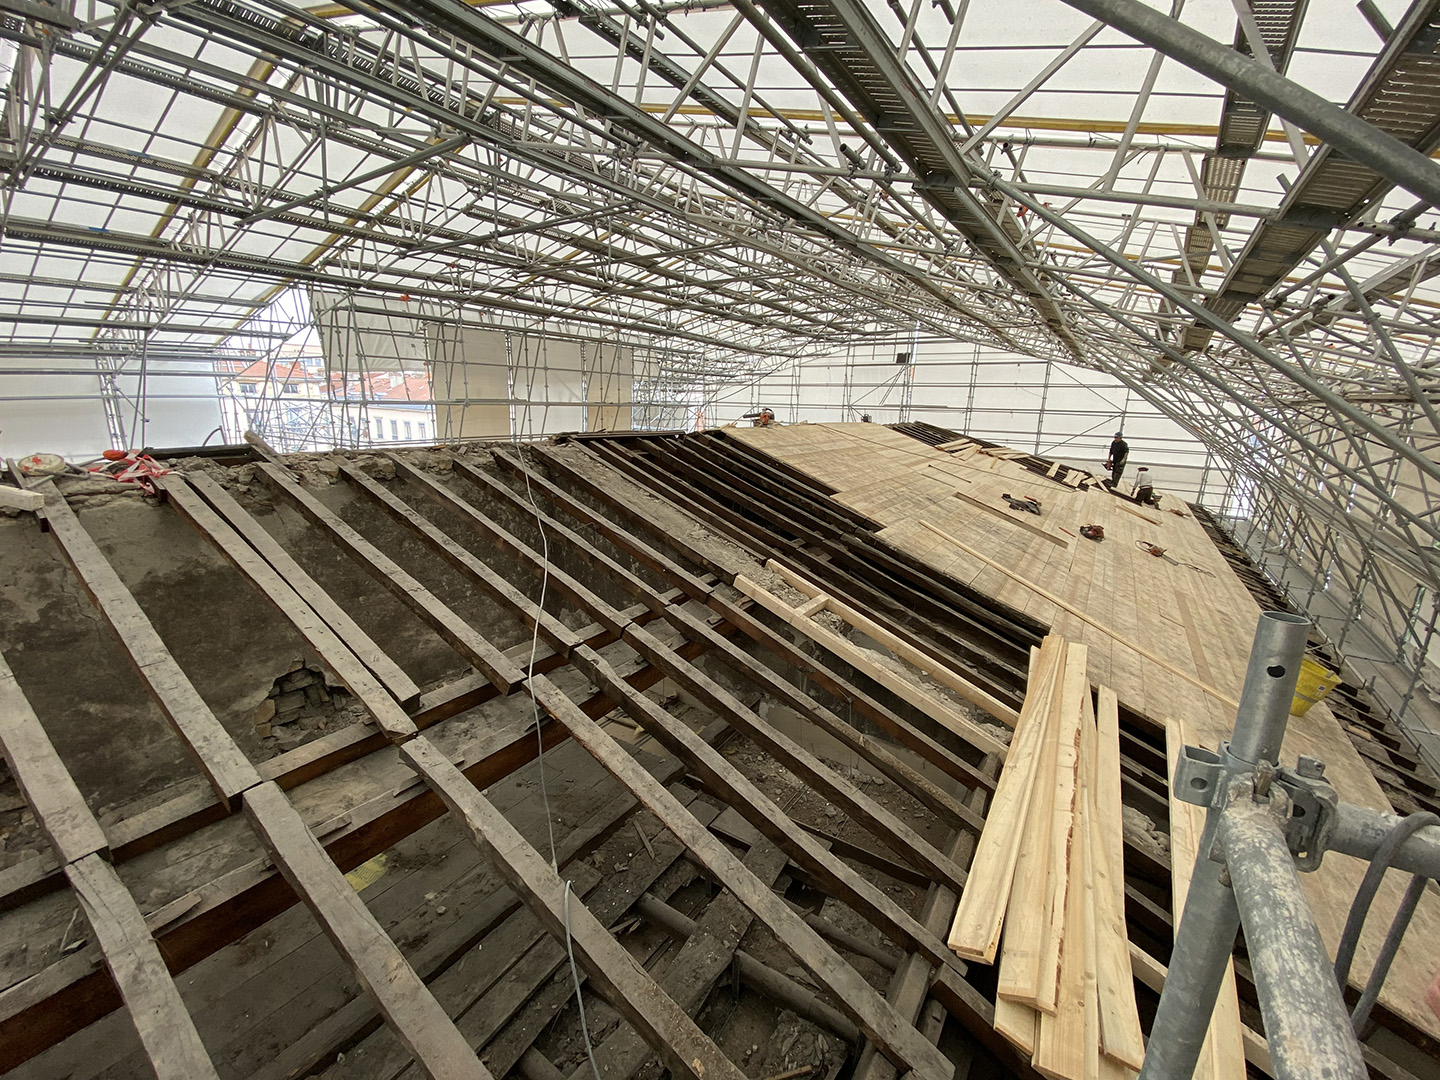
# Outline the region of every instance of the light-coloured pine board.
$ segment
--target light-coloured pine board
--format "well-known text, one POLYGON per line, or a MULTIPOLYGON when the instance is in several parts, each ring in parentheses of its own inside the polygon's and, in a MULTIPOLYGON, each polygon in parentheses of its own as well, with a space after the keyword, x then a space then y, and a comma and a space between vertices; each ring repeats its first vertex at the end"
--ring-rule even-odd
MULTIPOLYGON (((856 609, 827 596, 824 607, 850 625, 885 647, 903 660, 927 672, 928 677, 948 688, 1013 729, 1018 717, 1017 712, 951 669, 939 659, 917 649, 856 609)), ((791 586, 817 599, 823 596, 820 587, 790 568, 773 559, 766 562, 767 568, 778 575, 791 586)), ((807 603, 796 610, 807 618, 815 614, 807 603)))
POLYGON ((1022 1003, 1001 998, 996 1001, 994 1016, 995 1030, 1027 1055, 1033 1055, 1035 1048, 1038 1020, 1038 1014, 1035 1009, 1022 1003))
POLYGON ((1068 547, 1068 541, 1063 538, 1030 523, 1020 516, 1023 512, 1004 509, 982 501, 963 492, 955 491, 952 497, 1002 518, 1014 526, 1062 547, 1068 547))
POLYGON ((1094 848, 1091 836, 1092 795, 1096 749, 1093 709, 1090 705, 1087 683, 1085 698, 1087 706, 1081 718, 1076 776, 1076 808, 1073 844, 1081 851, 1072 888, 1082 892, 1082 924, 1085 954, 1083 990, 1085 1077, 1101 1077, 1102 1061, 1102 1036, 1098 990, 1098 933, 1095 904, 1094 848))
MULTIPOLYGON (((1133 970, 1138 980, 1157 993, 1163 992, 1168 972, 1168 968, 1132 942, 1129 947, 1133 970)), ((1274 1069, 1266 1038, 1247 1025, 1242 1024, 1241 1032, 1246 1060, 1267 1075, 1274 1076, 1274 1069)))
POLYGON ((926 521, 922 521, 921 525, 932 530, 981 562, 1020 583, 1053 603, 1100 630, 1146 659, 1194 685, 1199 689, 1233 707, 1239 706, 1235 699, 1211 686, 1167 660, 1117 632, 1078 608, 1035 583, 994 561, 968 545, 926 521))
MULTIPOLYGON (((1086 1072, 1092 1056, 1087 1041, 1087 1019, 1086 996, 1088 957, 1086 926, 1086 893, 1084 887, 1084 842, 1075 845, 1070 853, 1068 875, 1075 884, 1066 890, 1063 940, 1060 956, 1059 981, 1055 1013, 1040 1012, 1036 1047, 1033 1063, 1039 1072, 1052 1080, 1088 1080, 1095 1074, 1086 1072)), ((1098 1029, 1093 1033, 1098 1044, 1098 1029)))
POLYGON ((1010 753, 1010 748, 916 683, 872 662, 859 647, 800 614, 798 610, 743 575, 735 579, 735 587, 827 649, 845 662, 906 701, 976 748, 1005 760, 1010 753))
POLYGON ((960 957, 993 964, 1018 856, 1019 838, 1023 833, 1048 718, 1051 697, 1058 692, 1058 679, 1063 672, 1066 647, 1064 640, 1049 634, 1043 641, 1032 687, 1027 693, 1011 745, 1011 756, 1000 776, 947 943, 960 957))
POLYGON ((1117 701, 1112 690, 1101 687, 1099 716, 1086 716, 1086 731, 1094 725, 1093 780, 1086 785, 1090 875, 1094 886, 1092 897, 1096 935, 1095 963, 1101 1046, 1108 1057, 1137 1070, 1143 1063, 1144 1043, 1137 1009, 1124 914, 1123 855, 1123 830, 1120 796, 1120 763, 1117 701))
MULTIPOLYGON (((1196 1080, 1243 1080, 1246 1074, 1240 1015, 1232 960, 1227 967, 1195 1074, 1196 1080)), ((1172 912, 1183 913, 1205 817, 1204 809, 1176 799, 1172 790, 1169 801, 1171 822, 1172 912)), ((1189 735, 1183 721, 1168 718, 1165 722, 1167 737, 1167 773, 1174 775, 1180 749, 1186 744, 1189 735)), ((1177 917, 1174 925, 1178 933, 1181 920, 1177 917)))
POLYGON ((1162 520, 1145 514, 1124 503, 1117 500, 1115 504, 1115 508, 1156 526, 1160 526, 1164 524, 1162 520))
MULTIPOLYGON (((1033 786, 1007 907, 998 974, 997 993, 999 997, 1035 1008, 1038 1003, 1042 957, 1050 926, 1051 872, 1050 857, 1055 785, 1048 780, 1055 775, 1058 739, 1045 738, 1037 768, 1037 779, 1033 786)), ((1061 703, 1055 698, 1047 725, 1054 727, 1054 715, 1061 703)))
POLYGON ((811 600, 796 609, 799 614, 806 618, 811 618, 823 611, 833 602, 830 597, 822 594, 813 596, 811 600))
MULTIPOLYGON (((734 436, 839 490, 867 483, 877 491, 904 486, 906 495, 886 511, 881 538, 998 602, 1011 605, 1049 625, 1052 631, 1089 645, 1092 681, 1113 687, 1126 706, 1154 716, 1183 714, 1208 747, 1229 736, 1259 608, 1203 529, 1180 504, 1183 516, 1136 507, 1164 522, 1160 529, 1130 513, 1077 468, 1077 490, 1046 483, 1017 464, 968 449, 948 458, 973 481, 964 491, 982 500, 1002 491, 1034 492, 1045 499, 1046 525, 1077 532, 1083 522, 1103 524, 1112 540, 1071 544, 1072 562, 1063 566, 1044 556, 1061 549, 1030 538, 1000 520, 965 506, 940 484, 919 484, 911 474, 936 474, 936 469, 896 469, 892 461, 947 460, 947 456, 902 434, 871 425, 803 425, 781 429, 736 429, 734 436), (929 521, 1088 614, 1095 621, 1159 655, 1222 693, 1215 698, 996 570, 972 558, 919 524, 929 521), (1145 556, 1133 547, 1135 537, 1163 542, 1174 559, 1205 568, 1206 574, 1145 556), (1172 596, 1182 591, 1212 677, 1206 677, 1172 596), (858 429, 865 442, 841 432, 858 429)), ((1285 747, 1286 760, 1301 752, 1327 762, 1327 776, 1346 801, 1380 810, 1389 809, 1385 793, 1323 702, 1290 728, 1285 747)), ((1440 937, 1440 898, 1424 897, 1382 992, 1380 1003, 1419 1028, 1440 1038, 1440 1024, 1423 997, 1435 971, 1430 943, 1440 937)), ((1350 859, 1328 862, 1303 882, 1323 938, 1334 949, 1364 867, 1350 859)), ((1367 973, 1384 937, 1387 920, 1371 919, 1358 949, 1356 972, 1367 973)), ((1392 910, 1403 887, 1386 882, 1377 903, 1392 910)), ((1165 511, 1179 502, 1166 495, 1165 511)))
POLYGON ((1076 882, 1080 844, 1076 842, 1075 818, 1079 784, 1077 775, 1084 700, 1089 698, 1087 646, 1071 642, 1067 647, 1066 664, 1056 722, 1056 767, 1053 781, 1055 788, 1050 835, 1049 873, 1050 893, 1046 906, 1050 914, 1050 929, 1042 943, 1040 975, 1036 1004, 1043 1014, 1058 1010, 1057 996, 1061 979, 1061 954, 1076 926, 1072 916, 1069 892, 1076 882))

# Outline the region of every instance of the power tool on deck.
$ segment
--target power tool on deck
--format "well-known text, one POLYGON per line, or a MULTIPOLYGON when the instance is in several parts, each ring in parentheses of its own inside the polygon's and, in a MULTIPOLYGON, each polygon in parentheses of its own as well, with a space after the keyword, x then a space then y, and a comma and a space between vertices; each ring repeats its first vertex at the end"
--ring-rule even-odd
POLYGON ((1039 500, 1031 496, 1013 496, 1008 493, 1002 493, 1002 498, 1006 500, 1011 509, 1041 515, 1041 504, 1039 500))

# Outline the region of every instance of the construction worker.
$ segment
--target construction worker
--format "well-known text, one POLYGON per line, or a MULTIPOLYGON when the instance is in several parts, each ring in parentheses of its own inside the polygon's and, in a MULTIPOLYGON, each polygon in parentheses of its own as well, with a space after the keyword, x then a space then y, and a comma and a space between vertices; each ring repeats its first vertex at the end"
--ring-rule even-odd
POLYGON ((772 410, 767 407, 763 407, 758 410, 744 415, 741 419, 749 419, 753 421, 753 426, 759 427, 770 426, 775 422, 775 415, 772 410))
POLYGON ((1109 456, 1105 463, 1105 467, 1111 470, 1111 487, 1118 487, 1128 456, 1128 445, 1124 440, 1122 431, 1117 431, 1114 435, 1110 448, 1109 456))

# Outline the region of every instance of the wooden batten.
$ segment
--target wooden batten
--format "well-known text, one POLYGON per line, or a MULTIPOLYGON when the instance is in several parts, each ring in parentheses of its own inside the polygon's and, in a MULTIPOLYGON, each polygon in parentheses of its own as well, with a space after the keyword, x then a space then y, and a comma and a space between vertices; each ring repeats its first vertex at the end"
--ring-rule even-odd
POLYGON ((1043 745, 1051 696, 1058 693, 1058 682, 1063 672, 1065 642, 1048 635, 1041 647, 1037 673, 1021 711, 1007 764, 1001 775, 971 870, 972 886, 963 891, 948 943, 961 958, 994 963, 1005 913, 1043 745))

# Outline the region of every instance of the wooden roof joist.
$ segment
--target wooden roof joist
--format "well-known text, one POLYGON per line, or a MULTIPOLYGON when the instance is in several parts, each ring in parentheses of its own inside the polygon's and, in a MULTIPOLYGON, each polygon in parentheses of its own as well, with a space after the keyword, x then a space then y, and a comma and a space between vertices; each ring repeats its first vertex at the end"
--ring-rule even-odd
MULTIPOLYGON (((0 949, 0 1071, 79 1061, 77 1077, 167 1065, 254 1077, 588 1076, 589 1059, 573 1057, 574 997, 614 1009, 593 1048, 608 1080, 625 1080, 651 1058, 677 1076, 752 1076, 760 1064, 734 1045, 715 1002, 736 993, 819 1026, 862 1080, 951 1076, 956 1066, 941 1045, 995 1058, 1008 1074, 1034 1075, 997 1033, 989 980, 944 944, 1008 749, 1008 731, 972 709, 1020 710, 1031 651, 1049 627, 1041 607, 938 570, 886 534, 883 520, 797 460, 725 434, 671 439, 580 440, 567 445, 263 460, 244 466, 190 465, 158 480, 159 501, 122 493, 97 503, 63 477, 45 490, 47 538, 32 515, 0 521, 0 588, 27 597, 17 566, 52 567, 36 578, 98 610, 119 646, 103 645, 77 621, 66 653, 18 648, 43 632, 28 602, 0 606, 0 648, 16 670, 0 677, 0 732, 14 777, 52 776, 28 802, 57 844, 0 870, 0 945, 30 934, 29 955, 0 949), (280 690, 291 654, 354 707, 283 751, 252 722, 254 696, 231 700, 236 676, 280 690), (160 704, 149 738, 186 744, 196 764, 174 789, 127 792, 124 748, 148 693, 160 704), (162 1001, 168 1041, 102 1042, 110 1010, 162 1001), (75 897, 114 909, 89 946, 61 951, 75 897), (99 664, 115 701, 97 713, 79 665, 99 664), (850 651, 794 630, 798 619, 828 619, 850 651), (756 579, 790 614, 755 605, 735 584, 756 579), (964 1031, 959 1043, 940 1040, 948 1014, 964 1031), (105 777, 85 741, 113 759, 105 777), (818 912, 793 901, 825 895, 818 912)), ((1169 956, 1169 857, 1127 833, 1114 899, 1123 903, 1143 1001, 1169 956)), ((1164 732, 1120 698, 1118 774, 1105 783, 1163 830, 1168 820, 1164 732)), ((1405 1016, 1379 1009, 1386 1031, 1420 1038, 1405 1016)), ((1247 968, 1236 966, 1239 1000, 1253 996, 1247 968)))

